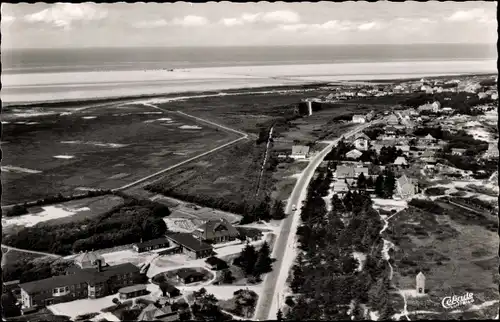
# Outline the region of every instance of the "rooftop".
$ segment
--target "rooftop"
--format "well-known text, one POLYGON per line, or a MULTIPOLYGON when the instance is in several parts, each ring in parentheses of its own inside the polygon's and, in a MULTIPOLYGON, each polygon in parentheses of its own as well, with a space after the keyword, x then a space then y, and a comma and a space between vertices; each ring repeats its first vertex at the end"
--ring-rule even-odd
POLYGON ((155 246, 158 245, 168 243, 168 239, 164 237, 159 238, 155 239, 154 239, 134 244, 140 248, 145 247, 155 246))
POLYGON ((118 292, 121 293, 132 293, 134 292, 146 290, 146 285, 142 284, 138 284, 140 285, 134 285, 121 288, 118 292))
POLYGON ((214 248, 210 245, 199 240, 192 236, 192 234, 188 233, 170 233, 165 236, 170 239, 176 243, 181 245, 193 251, 210 250, 214 248))

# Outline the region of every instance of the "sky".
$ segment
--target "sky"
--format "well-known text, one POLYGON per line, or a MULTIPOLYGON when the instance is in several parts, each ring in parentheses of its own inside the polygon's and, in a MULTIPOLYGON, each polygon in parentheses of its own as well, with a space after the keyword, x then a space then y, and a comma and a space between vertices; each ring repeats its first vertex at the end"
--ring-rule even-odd
POLYGON ((192 4, 184 2, 162 4, 152 3, 125 3, 103 4, 88 3, 74 4, 65 3, 1 4, 1 15, 2 49, 15 48, 70 48, 93 47, 232 46, 284 45, 384 44, 435 43, 497 43, 496 2, 471 1, 467 2, 416 2, 412 1, 398 2, 381 1, 372 3, 363 1, 357 2, 279 3, 233 3, 225 2, 192 4))

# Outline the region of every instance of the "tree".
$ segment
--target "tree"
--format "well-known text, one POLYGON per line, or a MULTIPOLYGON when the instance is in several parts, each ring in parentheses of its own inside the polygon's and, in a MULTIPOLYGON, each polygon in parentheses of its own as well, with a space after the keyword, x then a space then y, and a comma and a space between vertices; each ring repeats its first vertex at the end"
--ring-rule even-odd
POLYGON ((294 293, 298 293, 300 292, 305 281, 305 278, 303 270, 303 258, 301 254, 297 257, 297 264, 293 266, 293 277, 291 283, 291 288, 294 293))
POLYGON ((367 184, 367 180, 365 176, 364 177, 364 173, 360 173, 360 174, 357 179, 357 187, 360 189, 366 189, 367 184))
POLYGON ((222 282, 226 284, 232 284, 234 280, 234 278, 230 269, 226 269, 222 271, 222 282))
POLYGON ((276 200, 273 205, 272 212, 272 219, 276 220, 280 220, 285 218, 286 216, 284 208, 284 204, 282 201, 278 200, 276 200))
POLYGON ((259 251, 258 254, 257 260, 255 264, 254 272, 254 276, 259 276, 272 270, 272 260, 270 257, 270 249, 269 244, 265 241, 259 251))
POLYGON ((255 266, 256 261, 258 256, 254 246, 247 242, 246 246, 245 247, 240 254, 240 255, 236 260, 236 264, 244 269, 246 275, 249 275, 253 273, 255 266))
POLYGON ((282 309, 278 309, 277 315, 277 319, 278 321, 282 321, 283 319, 283 314, 281 310, 282 309))
POLYGON ((384 190, 384 197, 389 199, 392 198, 395 189, 396 183, 396 182, 394 174, 392 171, 387 171, 387 173, 385 177, 383 186, 384 190))
POLYGON ((162 292, 162 296, 165 297, 167 296, 167 292, 169 287, 169 283, 168 285, 167 281, 164 281, 159 284, 159 287, 162 292))
POLYGON ((20 315, 22 313, 21 312, 18 306, 16 305, 17 301, 16 297, 11 293, 13 292, 7 291, 9 292, 4 292, 1 297, 2 313, 2 317, 6 318, 20 315))
POLYGON ((384 176, 380 174, 380 175, 377 176, 375 183, 375 193, 377 197, 382 198, 385 196, 384 187, 384 176))
POLYGON ((116 305, 122 304, 121 303, 118 298, 114 298, 113 297, 112 302, 116 305))

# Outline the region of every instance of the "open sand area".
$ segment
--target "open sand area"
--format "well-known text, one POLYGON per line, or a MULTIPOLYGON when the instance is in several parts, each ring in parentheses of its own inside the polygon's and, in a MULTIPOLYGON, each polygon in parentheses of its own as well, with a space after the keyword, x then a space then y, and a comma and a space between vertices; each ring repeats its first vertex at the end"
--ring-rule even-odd
POLYGON ((184 69, 170 71, 160 70, 153 70, 89 72, 2 74, 2 102, 9 103, 62 100, 72 100, 90 98, 121 97, 135 95, 147 95, 193 91, 202 91, 298 84, 312 82, 328 82, 342 80, 355 80, 388 79, 440 75, 447 74, 490 73, 496 72, 496 60, 478 60, 474 61, 430 61, 408 62, 356 63, 293 65, 220 67, 184 69))

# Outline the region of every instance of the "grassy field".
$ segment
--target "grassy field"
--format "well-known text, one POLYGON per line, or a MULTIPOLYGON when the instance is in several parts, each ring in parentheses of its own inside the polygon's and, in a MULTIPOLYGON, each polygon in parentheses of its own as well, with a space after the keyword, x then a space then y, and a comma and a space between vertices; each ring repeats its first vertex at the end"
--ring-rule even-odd
MULTIPOLYGON (((415 277, 420 270, 426 275, 426 290, 428 296, 421 298, 408 298, 408 311, 423 310, 435 311, 441 314, 447 314, 446 310, 441 305, 441 301, 445 296, 462 295, 468 292, 473 293, 476 305, 493 300, 498 300, 498 285, 499 279, 497 270, 499 262, 497 254, 498 248, 498 235, 477 223, 471 218, 468 222, 455 218, 461 209, 451 209, 439 215, 410 207, 393 217, 390 221, 385 237, 396 244, 396 249, 390 257, 393 258, 394 276, 393 281, 398 288, 404 290, 415 289, 415 277)), ((486 315, 487 308, 475 314, 488 318, 494 317, 486 315)))
POLYGON ((28 201, 59 193, 70 193, 81 188, 99 188, 106 189, 117 188, 234 139, 236 135, 205 124, 196 124, 194 120, 175 113, 167 113, 153 108, 140 105, 119 106, 111 104, 107 106, 61 113, 59 109, 54 108, 38 109, 36 113, 50 113, 39 116, 19 116, 17 112, 6 115, 1 118, 11 123, 3 125, 2 148, 3 152, 2 169, 2 179, 4 183, 3 204, 28 201))

